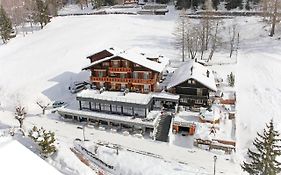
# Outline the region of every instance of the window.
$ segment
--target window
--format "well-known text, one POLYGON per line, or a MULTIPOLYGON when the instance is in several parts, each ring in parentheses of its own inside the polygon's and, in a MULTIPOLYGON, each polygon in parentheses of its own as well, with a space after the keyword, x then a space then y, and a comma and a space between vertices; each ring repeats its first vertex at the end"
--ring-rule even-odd
POLYGON ((133 72, 133 78, 138 79, 138 72, 133 72))
POLYGON ((112 60, 112 67, 119 67, 119 60, 112 60))
POLYGON ((133 112, 132 107, 123 107, 123 113, 129 115, 133 115, 133 112))
POLYGON ((122 106, 116 106, 116 112, 118 113, 122 113, 122 106))
POLYGON ((109 67, 109 62, 103 62, 102 65, 104 67, 109 67))
POLYGON ((93 102, 91 102, 91 110, 95 110, 96 108, 95 103, 93 102))
POLYGON ((128 61, 124 60, 122 61, 123 67, 129 67, 129 65, 128 61))
POLYGON ((89 102, 87 101, 81 101, 82 109, 90 109, 89 102))
POLYGON ((110 105, 108 104, 101 104, 101 110, 104 111, 110 111, 110 105))
POLYGON ((99 78, 103 77, 104 73, 103 71, 98 71, 98 77, 101 77, 99 78))
POLYGON ((188 84, 192 84, 192 80, 188 80, 188 84))
POLYGON ((203 104, 203 100, 199 99, 197 99, 196 101, 195 99, 195 104, 203 104))
POLYGON ((145 117, 145 109, 143 108, 134 108, 134 115, 137 116, 141 117, 145 117))
POLYGON ((120 78, 126 78, 126 74, 124 73, 120 73, 120 78))
POLYGON ((197 96, 202 96, 203 92, 203 90, 199 88, 197 90, 197 96))
POLYGON ((112 114, 113 113, 117 113, 117 106, 115 105, 111 105, 112 114))
POLYGON ((196 84, 196 81, 194 80, 192 80, 192 84, 196 84))
POLYGON ((95 103, 95 108, 96 110, 100 110, 100 104, 99 103, 95 103))
POLYGON ((143 77, 143 79, 149 79, 149 72, 144 72, 143 77))

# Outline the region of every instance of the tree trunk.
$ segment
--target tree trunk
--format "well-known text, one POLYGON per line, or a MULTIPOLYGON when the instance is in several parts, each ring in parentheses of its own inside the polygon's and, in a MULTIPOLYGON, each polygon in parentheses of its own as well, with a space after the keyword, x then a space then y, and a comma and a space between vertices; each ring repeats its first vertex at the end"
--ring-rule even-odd
POLYGON ((20 128, 22 129, 23 125, 23 120, 19 119, 20 128))
POLYGON ((185 23, 183 20, 182 29, 182 62, 184 62, 185 56, 185 23))
POLYGON ((216 49, 217 35, 218 31, 218 27, 219 23, 217 22, 216 26, 215 33, 213 41, 213 43, 210 54, 209 55, 207 62, 209 62, 211 60, 216 49))
POLYGON ((269 36, 272 37, 274 36, 275 32, 276 23, 277 19, 276 21, 277 15, 277 8, 278 2, 277 1, 279 0, 275 0, 274 9, 273 15, 272 18, 272 24, 271 31, 269 36))

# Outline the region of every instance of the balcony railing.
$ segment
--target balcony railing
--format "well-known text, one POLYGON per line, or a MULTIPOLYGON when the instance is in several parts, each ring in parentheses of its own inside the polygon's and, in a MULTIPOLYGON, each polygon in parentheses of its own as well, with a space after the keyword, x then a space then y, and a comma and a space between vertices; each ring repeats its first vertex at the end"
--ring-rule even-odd
POLYGON ((127 84, 128 83, 145 84, 152 84, 156 83, 156 79, 141 79, 125 78, 119 78, 103 77, 94 77, 92 76, 90 77, 92 82, 108 82, 119 83, 123 83, 127 84))
POLYGON ((109 70, 109 72, 127 72, 125 73, 130 72, 131 72, 131 68, 124 68, 120 67, 122 68, 118 67, 120 68, 110 67, 109 70))

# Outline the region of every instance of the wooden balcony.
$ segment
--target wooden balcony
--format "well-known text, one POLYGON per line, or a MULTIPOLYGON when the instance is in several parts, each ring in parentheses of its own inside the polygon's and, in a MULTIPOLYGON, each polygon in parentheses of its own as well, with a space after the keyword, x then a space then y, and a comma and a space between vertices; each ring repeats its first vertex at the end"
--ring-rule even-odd
POLYGON ((110 67, 109 70, 109 72, 115 72, 119 73, 117 72, 123 73, 127 73, 132 72, 131 69, 132 68, 126 68, 120 67, 116 68, 114 67, 110 67))
POLYGON ((119 78, 103 77, 95 77, 91 76, 90 78, 92 82, 108 82, 115 83, 126 84, 130 83, 139 84, 152 84, 156 83, 156 79, 141 79, 125 78, 119 78))

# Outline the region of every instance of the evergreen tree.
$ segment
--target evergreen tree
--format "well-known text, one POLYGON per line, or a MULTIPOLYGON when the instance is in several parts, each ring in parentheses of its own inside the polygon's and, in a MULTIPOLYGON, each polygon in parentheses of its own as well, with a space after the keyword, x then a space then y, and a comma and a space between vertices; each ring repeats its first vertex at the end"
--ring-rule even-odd
POLYGON ((250 10, 251 9, 250 2, 249 1, 251 0, 247 0, 246 3, 245 8, 246 10, 250 10))
POLYGON ((177 0, 176 5, 175 5, 177 10, 185 9, 189 9, 191 6, 191 4, 190 0, 177 0))
POLYGON ((39 142, 39 147, 40 145, 42 152, 41 152, 46 158, 49 155, 54 154, 52 153, 56 152, 56 148, 54 144, 55 140, 54 136, 55 136, 54 132, 48 131, 48 133, 45 129, 43 132, 43 136, 42 137, 44 138, 40 141, 39 142))
POLYGON ((41 154, 45 157, 47 157, 52 154, 56 152, 56 148, 54 144, 55 140, 55 136, 54 132, 48 131, 48 132, 44 129, 42 127, 39 129, 35 126, 29 131, 29 135, 28 135, 36 144, 37 142, 41 149, 41 154))
POLYGON ((48 8, 48 4, 41 0, 35 0, 36 8, 35 8, 33 16, 34 22, 39 22, 41 27, 41 30, 50 20, 49 21, 48 8))
POLYGON ((231 71, 230 75, 227 75, 227 78, 229 86, 234 87, 235 81, 235 77, 233 73, 231 71))
POLYGON ((241 9, 243 8, 243 4, 241 3, 244 1, 240 0, 226 0, 225 8, 228 10, 234 9, 238 7, 241 9))
POLYGON ((111 6, 115 4, 115 1, 113 0, 104 0, 104 5, 111 6))
POLYGON ((220 4, 220 0, 212 0, 213 4, 213 8, 216 10, 218 10, 218 5, 220 4))
POLYGON ((280 143, 281 139, 279 138, 280 134, 276 129, 275 131, 273 120, 271 120, 269 124, 270 125, 266 124, 266 130, 265 128, 262 135, 258 133, 257 132, 258 137, 254 140, 253 144, 256 148, 257 151, 255 152, 249 149, 248 150, 248 156, 251 161, 249 163, 243 162, 242 166, 241 164, 242 169, 250 174, 257 175, 275 175, 281 172, 281 163, 276 160, 277 156, 281 156, 281 148, 280 143))
POLYGON ((166 4, 170 1, 168 0, 156 0, 156 3, 165 4, 166 4))
POLYGON ((7 15, 2 5, 0 8, 0 35, 4 43, 8 43, 7 42, 11 37, 11 33, 13 32, 11 20, 10 19, 7 15))

